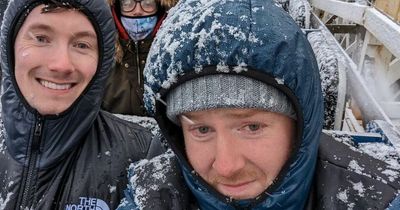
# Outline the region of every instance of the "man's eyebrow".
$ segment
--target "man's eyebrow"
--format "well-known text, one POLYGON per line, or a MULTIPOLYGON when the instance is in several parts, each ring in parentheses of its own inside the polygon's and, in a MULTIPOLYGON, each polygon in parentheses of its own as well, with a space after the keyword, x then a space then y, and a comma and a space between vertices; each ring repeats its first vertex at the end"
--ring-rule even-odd
MULTIPOLYGON (((257 109, 246 109, 246 111, 233 112, 228 112, 224 114, 226 116, 230 118, 235 118, 233 119, 242 118, 246 118, 251 117, 261 112, 265 112, 265 111, 257 109)), ((186 113, 185 116, 193 121, 194 121, 201 117, 201 116, 197 115, 199 114, 186 113)), ((209 113, 212 114, 214 113, 209 113)))
POLYGON ((52 31, 51 27, 48 25, 40 23, 35 23, 31 25, 28 28, 28 30, 39 30, 52 31))
MULTIPOLYGON (((31 25, 30 24, 29 29, 28 27, 29 31, 38 30, 43 30, 48 32, 52 32, 53 30, 50 26, 42 23, 35 23, 31 25)), ((79 37, 77 38, 83 37, 87 37, 92 38, 97 40, 97 34, 91 31, 79 31, 81 32, 70 33, 75 37, 79 37)))
POLYGON ((96 33, 89 31, 82 31, 80 32, 72 33, 72 35, 76 38, 86 37, 97 40, 97 36, 96 33))
POLYGON ((234 118, 246 118, 251 117, 257 114, 258 113, 263 112, 263 111, 256 109, 248 109, 248 111, 244 112, 227 113, 226 115, 229 117, 234 118))

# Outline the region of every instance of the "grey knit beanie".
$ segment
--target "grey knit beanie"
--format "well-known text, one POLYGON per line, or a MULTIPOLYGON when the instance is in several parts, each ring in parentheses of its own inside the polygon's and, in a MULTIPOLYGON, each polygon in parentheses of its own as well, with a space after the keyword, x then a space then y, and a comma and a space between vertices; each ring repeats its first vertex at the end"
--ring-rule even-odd
POLYGON ((167 96, 166 100, 167 104, 167 117, 176 124, 180 124, 178 118, 179 115, 187 112, 197 111, 220 108, 255 108, 283 114, 293 119, 296 119, 296 114, 292 105, 284 93, 275 88, 260 81, 239 75, 221 74, 215 75, 208 75, 187 81, 173 89, 167 96))

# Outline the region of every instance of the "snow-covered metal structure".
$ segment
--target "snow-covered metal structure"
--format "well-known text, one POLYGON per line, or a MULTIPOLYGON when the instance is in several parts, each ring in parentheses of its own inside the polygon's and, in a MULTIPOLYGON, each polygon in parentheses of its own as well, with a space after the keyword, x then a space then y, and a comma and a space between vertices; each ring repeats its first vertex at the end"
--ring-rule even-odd
MULTIPOLYGON (((315 52, 320 69, 322 84, 325 100, 325 129, 350 132, 354 136, 368 136, 372 132, 382 135, 381 139, 394 146, 400 155, 400 0, 378 0, 372 1, 366 0, 275 0, 286 9, 306 34, 315 52)), ((368 138, 354 138, 367 140, 368 138)))

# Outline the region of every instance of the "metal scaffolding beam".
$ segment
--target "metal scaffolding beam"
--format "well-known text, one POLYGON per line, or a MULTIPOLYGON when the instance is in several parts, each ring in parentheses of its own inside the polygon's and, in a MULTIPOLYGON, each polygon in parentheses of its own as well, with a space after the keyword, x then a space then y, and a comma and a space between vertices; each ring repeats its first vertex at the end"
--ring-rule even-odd
POLYGON ((382 13, 374 8, 359 4, 355 3, 351 3, 335 0, 310 0, 311 5, 315 8, 317 8, 330 13, 363 26, 378 40, 387 47, 387 48, 392 54, 398 58, 400 58, 400 25, 395 22, 387 16, 382 13))

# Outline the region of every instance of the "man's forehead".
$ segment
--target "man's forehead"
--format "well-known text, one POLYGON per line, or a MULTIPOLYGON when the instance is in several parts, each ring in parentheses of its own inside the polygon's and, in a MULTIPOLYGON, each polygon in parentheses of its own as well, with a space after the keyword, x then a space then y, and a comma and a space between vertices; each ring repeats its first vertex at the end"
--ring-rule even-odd
POLYGON ((258 109, 238 108, 220 108, 218 109, 212 109, 208 110, 191 112, 185 113, 185 117, 186 116, 191 119, 195 119, 206 118, 211 115, 213 114, 217 114, 223 116, 225 116, 231 118, 245 118, 253 116, 257 114, 263 113, 267 113, 269 112, 264 110, 258 109))
POLYGON ((72 18, 81 18, 87 20, 91 27, 84 26, 81 24, 76 24, 74 28, 74 32, 70 32, 75 36, 86 36, 91 37, 97 39, 96 33, 92 24, 86 16, 81 12, 77 10, 71 9, 58 10, 57 12, 43 12, 44 5, 39 5, 32 10, 29 14, 25 20, 23 24, 27 27, 28 30, 36 30, 53 31, 55 27, 63 28, 63 24, 69 24, 66 20, 61 21, 62 16, 69 13, 73 15, 72 18))

